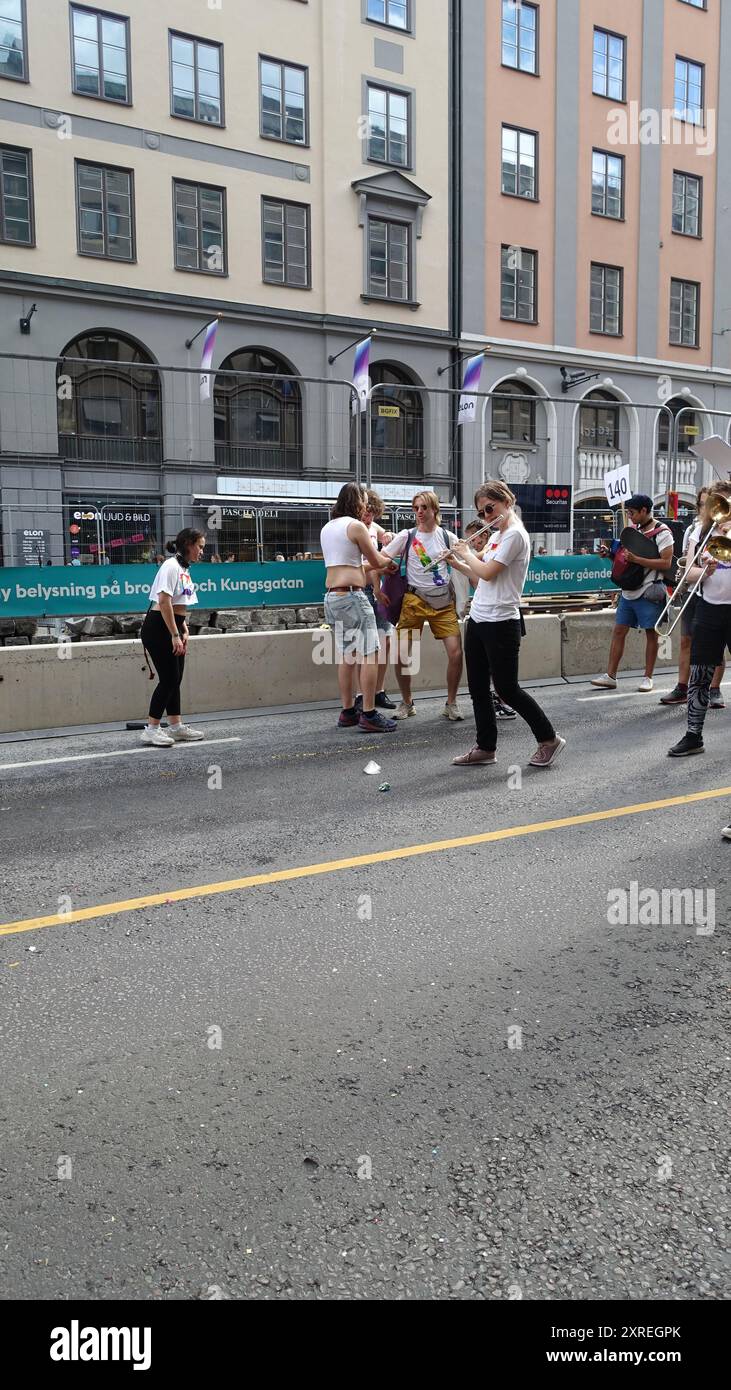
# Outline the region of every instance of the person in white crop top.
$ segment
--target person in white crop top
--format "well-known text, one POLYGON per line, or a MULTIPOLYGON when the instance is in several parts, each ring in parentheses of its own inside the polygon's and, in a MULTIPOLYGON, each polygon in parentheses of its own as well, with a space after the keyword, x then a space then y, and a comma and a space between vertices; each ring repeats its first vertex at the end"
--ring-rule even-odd
POLYGON ((391 732, 397 727, 394 721, 383 717, 374 705, 378 668, 379 639, 373 606, 364 591, 371 573, 394 568, 390 559, 378 552, 363 520, 367 503, 366 490, 356 483, 348 483, 341 488, 329 521, 321 530, 321 547, 326 570, 325 618, 333 631, 337 658, 338 682, 342 706, 337 727, 359 727, 364 732, 391 732), (354 682, 358 674, 362 693, 362 709, 356 710, 354 698, 354 682))
POLYGON ((205 545, 205 533, 186 527, 166 548, 174 553, 160 565, 150 590, 150 605, 142 627, 141 638, 148 662, 151 657, 158 675, 158 684, 151 698, 147 725, 140 738, 143 743, 158 747, 171 746, 176 742, 197 741, 204 737, 203 733, 184 724, 181 715, 181 686, 189 632, 186 619, 187 610, 198 602, 189 566, 201 559, 205 545), (165 711, 168 717, 168 733, 159 726, 165 711))

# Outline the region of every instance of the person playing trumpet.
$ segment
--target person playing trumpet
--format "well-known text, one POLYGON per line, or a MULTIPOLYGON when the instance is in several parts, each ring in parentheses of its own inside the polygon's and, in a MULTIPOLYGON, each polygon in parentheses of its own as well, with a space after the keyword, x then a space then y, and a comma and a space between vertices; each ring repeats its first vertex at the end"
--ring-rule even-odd
POLYGON ((477 513, 495 531, 480 559, 465 540, 451 545, 451 554, 465 565, 478 584, 466 628, 465 651, 469 689, 475 714, 476 742, 467 753, 452 760, 455 766, 487 766, 496 764, 497 726, 490 687, 491 677, 499 693, 529 725, 539 745, 530 762, 531 767, 546 768, 552 764, 565 745, 541 707, 518 683, 519 648, 524 629, 519 605, 530 561, 530 538, 514 510, 515 496, 502 481, 487 480, 474 494, 477 513))
POLYGON ((711 545, 720 555, 709 555, 705 548, 696 557, 686 579, 690 587, 705 573, 699 593, 691 641, 691 656, 686 735, 667 752, 673 758, 704 753, 703 729, 710 702, 710 691, 715 670, 724 660, 727 648, 731 653, 731 504, 731 483, 717 483, 710 488, 705 504, 706 514, 711 518, 714 508, 725 511, 725 518, 717 523, 712 537, 707 538, 705 545, 711 545))

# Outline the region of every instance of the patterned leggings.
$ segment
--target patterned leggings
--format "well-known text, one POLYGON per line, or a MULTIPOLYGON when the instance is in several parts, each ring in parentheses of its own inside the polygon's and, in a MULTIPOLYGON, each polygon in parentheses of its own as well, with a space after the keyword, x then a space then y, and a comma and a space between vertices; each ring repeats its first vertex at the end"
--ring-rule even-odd
POLYGON ((712 679, 715 669, 715 665, 701 664, 693 664, 690 669, 690 678, 688 692, 688 720, 687 727, 689 733, 702 736, 704 724, 709 704, 709 695, 712 679))

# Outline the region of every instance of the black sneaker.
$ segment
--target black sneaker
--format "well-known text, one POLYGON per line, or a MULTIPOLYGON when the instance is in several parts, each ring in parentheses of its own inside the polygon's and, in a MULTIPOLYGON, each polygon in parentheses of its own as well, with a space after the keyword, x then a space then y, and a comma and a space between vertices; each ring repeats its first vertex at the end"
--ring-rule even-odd
POLYGON ((507 705, 493 692, 493 705, 496 718, 502 720, 513 720, 517 718, 516 711, 507 705))
POLYGON ((376 710, 373 715, 368 716, 361 711, 359 718, 359 729, 364 732, 375 732, 382 733, 395 731, 398 726, 396 721, 386 718, 376 710))
POLYGON ((673 757, 684 757, 704 753, 704 744, 701 736, 687 732, 681 741, 669 750, 668 756, 673 757))
POLYGON ((677 684, 674 689, 660 699, 659 704, 667 706, 681 704, 687 704, 688 696, 688 687, 677 684))
POLYGON ((397 706, 395 702, 392 702, 384 690, 377 693, 375 697, 375 707, 383 709, 395 709, 397 706))

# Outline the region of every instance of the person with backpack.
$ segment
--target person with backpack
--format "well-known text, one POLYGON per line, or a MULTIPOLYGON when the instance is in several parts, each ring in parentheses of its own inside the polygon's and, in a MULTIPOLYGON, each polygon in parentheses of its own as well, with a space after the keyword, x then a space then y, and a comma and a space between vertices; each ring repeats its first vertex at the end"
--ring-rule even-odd
POLYGON ((671 574, 674 558, 674 540, 671 530, 653 517, 653 501, 646 494, 635 494, 625 505, 630 523, 650 546, 637 542, 636 552, 627 544, 620 547, 614 557, 612 579, 621 589, 610 650, 607 673, 590 681, 593 687, 613 690, 617 688, 617 674, 624 652, 627 635, 631 628, 644 629, 646 636, 645 674, 637 688, 642 694, 653 691, 653 677, 659 646, 659 636, 654 627, 668 596, 662 577, 671 574), (647 550, 647 554, 639 553, 640 549, 647 550))
POLYGON ((201 741, 205 734, 182 723, 181 712, 181 687, 188 639, 187 610, 199 601, 189 571, 190 564, 200 561, 205 547, 205 534, 199 530, 185 528, 166 546, 171 555, 160 565, 150 591, 150 605, 141 630, 141 638, 148 665, 151 657, 158 675, 158 684, 151 697, 148 721, 140 739, 143 743, 158 747, 168 747, 177 742, 201 741), (161 729, 161 718, 166 711, 168 718, 168 731, 161 729))
MULTIPOLYGON (((428 489, 413 495, 412 504, 416 524, 413 528, 401 530, 381 553, 405 565, 405 589, 397 624, 398 633, 422 632, 425 622, 437 640, 443 641, 447 657, 447 697, 442 716, 455 722, 464 718, 456 701, 463 667, 462 642, 453 586, 450 581, 448 564, 438 558, 459 538, 441 526, 440 502, 436 493, 428 489)), ((400 720, 416 715, 412 694, 411 676, 407 675, 402 661, 397 659, 396 674, 402 699, 392 718, 400 720)))

